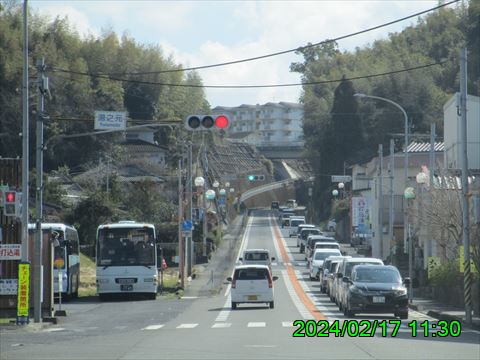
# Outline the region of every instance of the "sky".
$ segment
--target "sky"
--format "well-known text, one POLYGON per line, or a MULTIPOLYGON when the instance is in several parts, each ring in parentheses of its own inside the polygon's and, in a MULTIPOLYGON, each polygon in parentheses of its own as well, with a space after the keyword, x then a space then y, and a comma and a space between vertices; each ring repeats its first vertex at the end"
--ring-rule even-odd
MULTIPOLYGON (((112 30, 120 37, 126 33, 138 43, 148 46, 160 46, 165 57, 172 56, 174 62, 189 67, 215 64, 255 57, 297 48, 301 46, 354 33, 408 16, 438 6, 438 0, 357 0, 353 1, 333 0, 235 1, 231 0, 217 1, 172 1, 112 0, 108 1, 94 0, 73 1, 51 0, 27 0, 31 10, 53 18, 57 17, 66 18, 81 36, 92 35, 99 38, 104 30, 112 30)), ((291 53, 248 62, 208 69, 197 70, 205 86, 226 85, 300 84, 300 75, 289 71, 291 62, 302 62, 302 57, 291 53)), ((268 102, 298 102, 302 86, 291 87, 234 89, 205 89, 207 98, 212 108, 216 106, 238 106, 242 104, 264 104, 268 102)), ((414 25, 418 19, 413 18, 383 28, 337 41, 340 51, 350 51, 371 45, 375 40, 387 38, 389 33, 400 32, 403 28, 414 25)))

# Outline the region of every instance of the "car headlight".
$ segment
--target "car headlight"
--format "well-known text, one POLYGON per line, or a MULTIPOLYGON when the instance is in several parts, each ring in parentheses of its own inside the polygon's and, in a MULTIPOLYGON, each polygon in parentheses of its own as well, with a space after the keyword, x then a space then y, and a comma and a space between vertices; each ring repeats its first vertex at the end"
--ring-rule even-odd
POLYGON ((362 295, 362 296, 366 295, 366 292, 360 288, 354 285, 352 285, 351 287, 350 285, 349 291, 353 294, 358 295, 362 295))
POLYGON ((395 287, 392 289, 395 296, 402 296, 407 294, 407 289, 403 287, 395 287))

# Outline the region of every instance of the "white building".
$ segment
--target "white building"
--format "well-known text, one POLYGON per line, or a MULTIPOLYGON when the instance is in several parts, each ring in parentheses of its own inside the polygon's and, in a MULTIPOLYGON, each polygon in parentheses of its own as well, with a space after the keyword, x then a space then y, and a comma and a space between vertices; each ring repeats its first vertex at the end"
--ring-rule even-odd
POLYGON ((230 124, 226 134, 233 138, 243 138, 249 144, 259 147, 279 147, 292 146, 303 147, 304 143, 303 124, 303 105, 296 103, 283 102, 275 103, 270 102, 263 105, 248 105, 244 104, 237 107, 230 107, 218 106, 212 109, 212 113, 216 115, 223 114, 229 116, 230 124))
MULTIPOLYGON (((461 169, 462 165, 461 160, 461 125, 460 102, 460 94, 456 92, 444 106, 444 127, 445 149, 446 165, 448 169, 461 169)), ((480 169, 480 97, 468 95, 466 104, 467 110, 466 118, 467 120, 467 147, 468 169, 480 169)))

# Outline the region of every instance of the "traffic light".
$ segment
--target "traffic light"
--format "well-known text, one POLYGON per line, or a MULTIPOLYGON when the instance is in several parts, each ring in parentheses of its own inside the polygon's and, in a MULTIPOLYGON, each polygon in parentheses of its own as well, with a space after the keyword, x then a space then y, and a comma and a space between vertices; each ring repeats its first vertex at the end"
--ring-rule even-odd
POLYGON ((185 126, 187 130, 195 131, 208 130, 219 130, 228 128, 229 124, 229 118, 225 115, 188 115, 185 120, 185 126))
POLYGON ((5 191, 4 200, 4 215, 7 216, 16 216, 17 214, 17 206, 18 202, 17 197, 17 193, 14 191, 5 191))
POLYGON ((263 181, 265 180, 265 176, 263 175, 248 175, 248 181, 263 181))

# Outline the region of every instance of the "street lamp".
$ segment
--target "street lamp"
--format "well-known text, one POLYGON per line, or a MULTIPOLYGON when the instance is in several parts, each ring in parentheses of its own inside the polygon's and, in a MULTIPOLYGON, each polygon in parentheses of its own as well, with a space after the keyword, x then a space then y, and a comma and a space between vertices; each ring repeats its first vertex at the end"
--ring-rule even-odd
MULTIPOLYGON (((410 223, 407 215, 407 223, 405 224, 408 232, 408 270, 410 281, 409 283, 408 296, 410 303, 412 302, 412 297, 413 269, 413 240, 410 231, 410 223)), ((409 200, 415 199, 415 191, 413 187, 406 187, 404 191, 404 197, 408 204, 409 200)))
MULTIPOLYGON (((376 99, 387 102, 398 108, 402 113, 404 117, 404 152, 405 150, 404 157, 404 188, 407 188, 408 184, 408 124, 408 117, 406 112, 402 106, 392 100, 381 97, 363 94, 361 93, 355 93, 354 95, 355 97, 376 99)), ((406 211, 404 211, 404 252, 406 248, 406 243, 408 234, 407 233, 406 220, 407 218, 406 211)))
POLYGON ((198 188, 202 188, 202 210, 203 208, 202 231, 203 235, 202 236, 202 242, 203 246, 202 255, 206 257, 206 237, 207 231, 206 200, 205 183, 205 179, 200 176, 195 178, 194 182, 196 187, 198 188))

